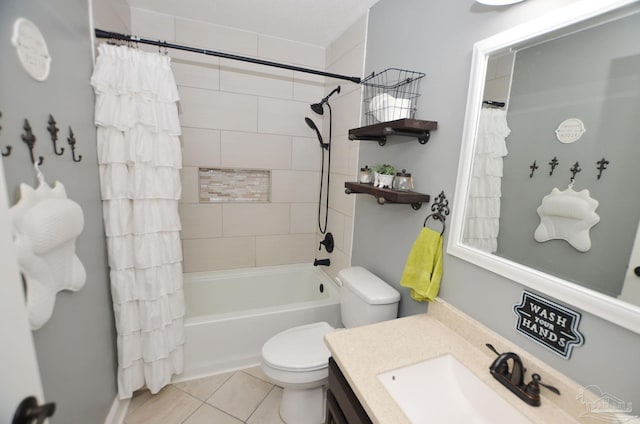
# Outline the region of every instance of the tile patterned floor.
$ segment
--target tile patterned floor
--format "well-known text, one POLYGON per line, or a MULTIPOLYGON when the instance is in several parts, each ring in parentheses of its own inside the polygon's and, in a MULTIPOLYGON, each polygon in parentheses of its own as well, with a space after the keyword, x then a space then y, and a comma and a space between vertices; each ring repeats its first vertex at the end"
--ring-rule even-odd
POLYGON ((166 387, 154 396, 147 390, 137 391, 130 404, 124 424, 257 424, 284 424, 279 416, 278 408, 282 395, 282 388, 271 384, 259 367, 247 369, 174 384, 166 387))

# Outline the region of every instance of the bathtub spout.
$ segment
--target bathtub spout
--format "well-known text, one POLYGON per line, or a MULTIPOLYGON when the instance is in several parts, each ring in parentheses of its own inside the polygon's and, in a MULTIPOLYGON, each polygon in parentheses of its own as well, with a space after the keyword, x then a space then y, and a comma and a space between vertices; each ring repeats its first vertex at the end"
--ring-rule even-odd
POLYGON ((320 265, 325 266, 330 266, 330 259, 315 259, 313 265, 316 266, 320 265))

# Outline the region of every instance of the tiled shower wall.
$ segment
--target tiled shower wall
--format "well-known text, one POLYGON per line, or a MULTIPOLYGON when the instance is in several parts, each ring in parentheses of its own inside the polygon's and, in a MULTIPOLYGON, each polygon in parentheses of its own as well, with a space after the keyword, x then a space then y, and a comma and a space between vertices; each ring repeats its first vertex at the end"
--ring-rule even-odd
MULTIPOLYGON (((323 125, 322 118, 310 111, 309 104, 317 102, 333 87, 323 77, 198 54, 171 50, 172 66, 180 94, 180 118, 183 129, 183 192, 180 208, 185 272, 189 272, 313 262, 314 257, 328 257, 324 250, 318 253, 317 214, 321 159, 321 151, 314 133, 304 122, 305 115, 311 117, 319 126, 323 125), (268 169, 271 173, 270 201, 262 203, 200 203, 198 195, 198 168, 268 169)), ((364 50, 364 18, 328 49, 140 9, 131 8, 132 33, 140 36, 312 68, 332 71, 360 75, 364 50)), ((346 133, 359 119, 359 85, 341 82, 343 90, 334 103, 334 141, 329 220, 329 229, 336 237, 336 249, 330 256, 335 267, 349 264, 354 201, 344 194, 344 181, 355 177, 358 144, 347 140, 346 133)), ((322 134, 328 134, 328 121, 322 134)))

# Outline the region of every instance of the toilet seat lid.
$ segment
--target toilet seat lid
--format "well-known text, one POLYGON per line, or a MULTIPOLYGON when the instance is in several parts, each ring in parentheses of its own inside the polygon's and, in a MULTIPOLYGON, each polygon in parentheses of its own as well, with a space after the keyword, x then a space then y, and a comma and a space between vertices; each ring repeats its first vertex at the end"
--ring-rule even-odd
POLYGON ((318 322, 289 329, 277 334, 268 340, 264 345, 262 349, 262 358, 271 367, 282 370, 301 371, 312 371, 328 367, 328 359, 331 355, 324 342, 324 335, 334 330, 327 322, 318 322))

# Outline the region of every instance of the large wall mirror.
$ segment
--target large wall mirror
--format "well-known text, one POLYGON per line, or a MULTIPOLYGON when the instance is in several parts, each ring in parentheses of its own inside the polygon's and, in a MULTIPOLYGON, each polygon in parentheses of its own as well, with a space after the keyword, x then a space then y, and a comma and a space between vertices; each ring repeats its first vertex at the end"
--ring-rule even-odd
POLYGON ((476 43, 474 47, 469 91, 451 230, 448 247, 449 253, 640 334, 640 258, 640 42, 640 3, 636 0, 585 0, 476 43))

